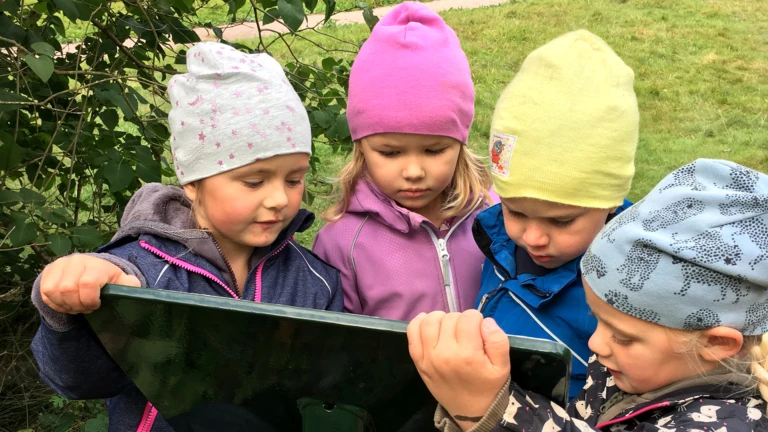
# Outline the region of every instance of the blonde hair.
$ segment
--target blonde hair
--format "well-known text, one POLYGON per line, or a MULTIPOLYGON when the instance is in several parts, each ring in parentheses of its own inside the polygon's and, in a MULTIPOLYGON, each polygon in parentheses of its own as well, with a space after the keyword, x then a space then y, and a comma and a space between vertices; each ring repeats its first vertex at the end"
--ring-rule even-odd
MULTIPOLYGON (((756 336, 744 336, 742 348, 738 354, 720 361, 721 365, 734 373, 741 374, 754 381, 754 385, 750 389, 758 388, 762 398, 768 402, 768 333, 756 336)), ((697 352, 704 348, 701 337, 705 330, 687 331, 675 329, 668 329, 669 334, 679 337, 682 342, 675 351, 680 354, 687 354, 697 352)), ((768 405, 765 412, 768 414, 768 405)))
MULTIPOLYGON (((744 342, 747 346, 750 359, 750 371, 752 375, 757 381, 757 386, 763 399, 768 401, 768 332, 760 336, 749 337, 750 341, 744 342)), ((768 413, 768 407, 766 407, 766 413, 768 413)))
MULTIPOLYGON (((491 199, 488 191, 491 183, 489 174, 481 158, 473 152, 465 145, 461 145, 456 167, 452 181, 441 195, 441 214, 444 218, 448 218, 459 215, 470 210, 477 199, 482 197, 484 203, 490 203, 491 199)), ((360 147, 359 140, 353 144, 351 159, 341 171, 334 188, 334 194, 337 199, 336 204, 323 213, 323 219, 328 222, 333 222, 338 220, 347 212, 352 194, 359 180, 365 176, 365 159, 360 147)))

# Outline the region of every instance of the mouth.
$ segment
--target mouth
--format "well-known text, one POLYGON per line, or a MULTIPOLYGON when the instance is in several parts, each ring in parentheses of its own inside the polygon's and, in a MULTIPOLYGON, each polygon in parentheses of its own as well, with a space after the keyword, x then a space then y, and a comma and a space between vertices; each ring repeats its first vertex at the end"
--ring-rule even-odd
POLYGON ((275 220, 257 221, 256 224, 264 228, 268 228, 272 227, 281 222, 281 220, 275 220))
POLYGON ((607 372, 611 374, 611 375, 615 377, 623 375, 622 374, 622 373, 613 369, 607 368, 606 367, 607 372))
POLYGON ((409 189, 404 189, 400 191, 401 194, 407 197, 413 198, 422 196, 428 193, 430 189, 422 189, 413 188, 409 189))
POLYGON ((544 255, 539 255, 532 253, 528 251, 530 257, 535 261, 541 263, 545 263, 549 261, 554 257, 550 256, 544 255))

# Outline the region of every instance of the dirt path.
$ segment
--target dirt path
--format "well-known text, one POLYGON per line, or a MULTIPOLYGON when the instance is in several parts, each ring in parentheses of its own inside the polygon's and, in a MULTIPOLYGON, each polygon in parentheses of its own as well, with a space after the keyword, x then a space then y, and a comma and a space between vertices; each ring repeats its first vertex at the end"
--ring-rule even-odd
MULTIPOLYGON (((507 0, 435 0, 424 4, 432 10, 438 12, 450 9, 461 9, 483 7, 497 5, 505 2, 507 0)), ((256 23, 247 22, 226 27, 222 26, 224 38, 228 40, 235 40, 250 39, 258 37, 258 29, 256 23)), ((335 14, 332 19, 337 24, 365 23, 360 10, 335 14)), ((266 36, 274 32, 285 33, 289 30, 280 20, 266 25, 261 25, 262 35, 266 36)), ((310 28, 319 25, 324 18, 324 14, 313 14, 308 16, 301 28, 310 28)), ((201 40, 217 40, 211 29, 198 28, 194 31, 200 36, 201 40)), ((392 5, 374 9, 375 15, 380 18, 398 5, 392 5)))

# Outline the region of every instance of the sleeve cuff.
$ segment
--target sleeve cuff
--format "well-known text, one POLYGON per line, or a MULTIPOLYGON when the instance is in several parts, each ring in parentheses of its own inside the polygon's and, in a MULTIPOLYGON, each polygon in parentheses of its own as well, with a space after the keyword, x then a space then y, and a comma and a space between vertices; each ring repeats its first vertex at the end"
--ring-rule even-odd
MULTIPOLYGON (((482 420, 466 432, 488 432, 492 431, 503 417, 505 411, 509 403, 509 392, 511 377, 507 381, 500 391, 492 404, 483 416, 482 420)), ((435 427, 439 430, 445 432, 462 432, 462 430, 447 411, 439 403, 434 418, 435 427)))

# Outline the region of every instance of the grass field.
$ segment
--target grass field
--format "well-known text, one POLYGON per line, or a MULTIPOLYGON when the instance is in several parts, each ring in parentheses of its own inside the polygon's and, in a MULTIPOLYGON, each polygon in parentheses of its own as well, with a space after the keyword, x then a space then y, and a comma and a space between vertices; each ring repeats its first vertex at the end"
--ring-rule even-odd
MULTIPOLYGON (((490 123, 496 99, 513 76, 528 53, 564 32, 585 28, 602 37, 635 72, 635 86, 641 113, 641 129, 636 161, 636 173, 629 199, 638 200, 670 171, 699 157, 728 159, 762 171, 768 171, 768 128, 765 123, 768 115, 768 2, 753 0, 723 2, 717 1, 681 0, 673 3, 662 0, 619 1, 613 0, 574 1, 560 0, 512 1, 499 6, 470 10, 447 11, 441 15, 456 32, 470 61, 476 88, 476 115, 470 137, 470 146, 485 156, 490 123)), ((364 25, 329 26, 326 32, 342 40, 361 41, 370 34, 364 25)), ((310 44, 297 41, 292 50, 305 61, 320 60, 325 54, 310 44)), ((324 174, 332 178, 344 163, 339 156, 321 153, 324 174)), ((338 43, 318 35, 312 35, 322 45, 341 47, 338 43)), ((278 49, 272 53, 281 60, 290 61, 289 56, 278 49)), ((308 245, 319 225, 301 239, 308 245)), ((319 211, 330 203, 321 199, 313 207, 319 211)))

